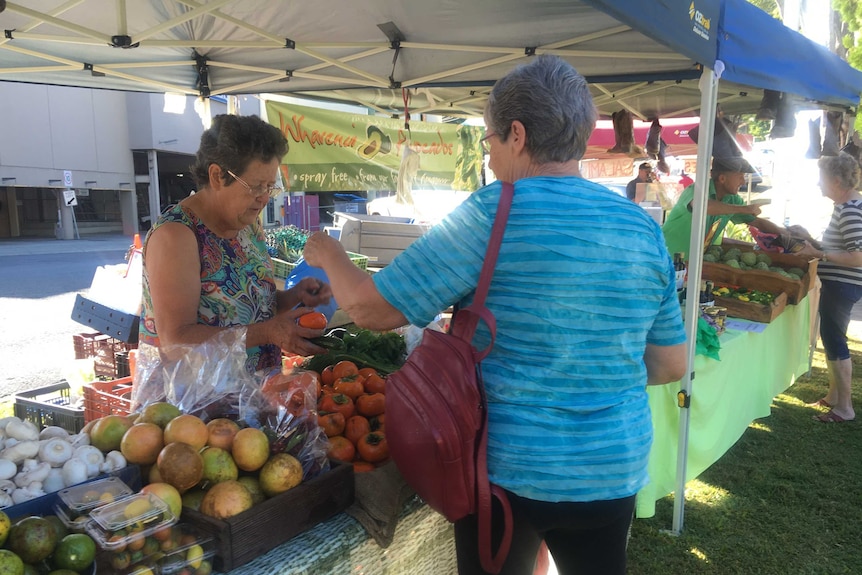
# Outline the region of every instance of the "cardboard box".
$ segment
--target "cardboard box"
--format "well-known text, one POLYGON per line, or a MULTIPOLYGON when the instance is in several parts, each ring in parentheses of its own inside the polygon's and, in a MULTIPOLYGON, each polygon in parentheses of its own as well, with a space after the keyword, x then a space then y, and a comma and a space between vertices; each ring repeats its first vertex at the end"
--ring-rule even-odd
POLYGON ((311 479, 288 491, 266 500, 244 512, 224 520, 215 519, 189 508, 183 508, 182 520, 214 536, 216 543, 216 559, 213 565, 217 571, 226 572, 249 562, 300 533, 307 530, 350 506, 354 499, 354 477, 352 464, 333 461, 331 470, 311 479))
POLYGON ((788 294, 781 292, 769 305, 752 302, 747 302, 739 300, 735 298, 715 296, 715 306, 727 308, 727 316, 763 323, 769 323, 779 316, 784 310, 788 302, 788 294))
POLYGON ((71 317, 75 321, 99 332, 126 343, 138 343, 140 316, 111 308, 77 294, 71 317))

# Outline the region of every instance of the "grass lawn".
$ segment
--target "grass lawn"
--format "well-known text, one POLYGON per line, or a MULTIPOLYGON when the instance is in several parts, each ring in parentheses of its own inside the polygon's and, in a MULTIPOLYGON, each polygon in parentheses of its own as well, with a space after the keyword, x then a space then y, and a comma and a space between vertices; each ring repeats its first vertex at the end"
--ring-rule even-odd
POLYGON ((720 460, 687 486, 684 525, 681 535, 676 538, 662 531, 672 528, 673 500, 671 495, 657 502, 655 517, 635 520, 628 554, 630 575, 813 575, 862 574, 862 395, 862 336, 856 321, 851 326, 851 350, 854 367, 853 395, 857 421, 839 424, 821 424, 810 417, 820 411, 805 406, 823 396, 828 386, 825 358, 820 348, 815 354, 812 372, 773 400, 771 416, 753 422, 741 438, 720 460))

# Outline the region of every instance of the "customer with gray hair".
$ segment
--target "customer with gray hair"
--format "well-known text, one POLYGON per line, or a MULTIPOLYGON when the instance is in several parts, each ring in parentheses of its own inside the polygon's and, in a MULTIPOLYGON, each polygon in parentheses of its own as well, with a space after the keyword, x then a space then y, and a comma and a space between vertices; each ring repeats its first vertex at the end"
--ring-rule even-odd
POLYGON ((862 196, 858 190, 860 179, 860 166, 851 155, 841 151, 838 156, 822 156, 818 162, 822 194, 834 202, 832 218, 823 235, 822 241, 818 242, 809 236, 804 248, 798 254, 819 258, 818 275, 822 282, 819 307, 820 323, 820 336, 826 355, 829 380, 829 389, 825 396, 811 405, 827 408, 826 412, 813 416, 816 420, 826 423, 839 423, 853 420, 855 416, 851 395, 852 367, 847 340, 847 332, 853 307, 862 297, 862 196))
MULTIPOLYGON (((560 574, 624 575, 626 568, 626 537, 633 515, 636 492, 646 484, 652 428, 646 385, 676 382, 685 371, 685 335, 675 289, 674 270, 657 223, 631 201, 581 177, 578 167, 597 116, 587 83, 568 63, 555 56, 539 56, 500 79, 492 90, 484 114, 490 166, 500 180, 514 184, 514 198, 485 305, 496 318, 496 341, 481 365, 488 412, 488 466, 490 481, 506 490, 512 508, 514 529, 511 549, 501 573, 531 575, 542 540, 546 541, 560 574)), ((425 326, 450 305, 468 306, 474 297, 503 186, 497 182, 480 189, 373 277, 354 267, 338 241, 322 232, 311 236, 305 248, 306 261, 325 270, 338 303, 359 326, 383 331, 407 324, 425 326)), ((477 516, 471 515, 455 523, 459 574, 483 573, 479 560, 477 516)), ((481 322, 473 342, 478 350, 490 345, 489 329, 481 322)), ((502 514, 494 509, 494 531, 502 527, 502 514)), ((388 435, 400 430, 387 427, 388 435)))

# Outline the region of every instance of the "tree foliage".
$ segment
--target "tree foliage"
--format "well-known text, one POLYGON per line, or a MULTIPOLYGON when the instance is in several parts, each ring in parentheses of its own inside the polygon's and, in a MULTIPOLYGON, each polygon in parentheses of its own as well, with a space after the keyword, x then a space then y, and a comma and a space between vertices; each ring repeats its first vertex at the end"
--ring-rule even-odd
MULTIPOLYGON (((833 9, 840 14, 840 19, 833 18, 833 31, 835 36, 840 39, 842 50, 838 52, 848 61, 851 66, 862 71, 862 49, 860 45, 862 25, 862 0, 832 0, 833 9)), ((862 115, 857 115, 854 127, 857 131, 862 132, 862 115)))

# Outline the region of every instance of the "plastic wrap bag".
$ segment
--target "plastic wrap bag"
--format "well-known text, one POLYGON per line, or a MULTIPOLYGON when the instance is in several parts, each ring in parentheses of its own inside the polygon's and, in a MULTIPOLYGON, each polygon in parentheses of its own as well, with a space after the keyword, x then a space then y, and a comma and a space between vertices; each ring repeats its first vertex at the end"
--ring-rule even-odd
POLYGON ((217 335, 200 344, 156 347, 140 343, 136 363, 135 383, 132 395, 132 412, 156 401, 166 401, 178 407, 182 412, 196 415, 205 421, 220 417, 237 419, 239 415, 239 395, 245 384, 256 385, 255 376, 246 370, 246 327, 238 327, 220 331, 217 335))
POLYGON ((328 438, 318 424, 317 403, 320 387, 320 383, 316 373, 297 369, 285 374, 278 367, 266 372, 258 373, 255 382, 246 382, 240 394, 239 415, 241 422, 249 426, 261 429, 269 436, 271 453, 287 453, 295 457, 302 465, 304 479, 308 479, 329 468, 327 453, 329 446, 328 438))

